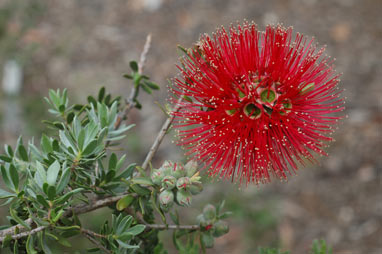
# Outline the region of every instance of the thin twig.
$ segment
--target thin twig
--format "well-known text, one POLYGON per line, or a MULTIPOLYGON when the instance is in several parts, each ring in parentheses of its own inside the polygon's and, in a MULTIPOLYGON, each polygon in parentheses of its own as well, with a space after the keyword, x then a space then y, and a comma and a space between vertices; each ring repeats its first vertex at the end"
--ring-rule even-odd
POLYGON ((145 221, 142 215, 139 211, 135 211, 129 207, 124 210, 129 214, 135 217, 139 223, 144 224, 147 228, 164 230, 165 229, 171 229, 176 230, 180 229, 193 230, 199 230, 201 226, 197 225, 185 225, 159 224, 150 224, 145 221))
POLYGON ((200 228, 200 226, 198 225, 173 225, 155 224, 146 224, 146 227, 156 229, 171 229, 176 230, 180 229, 193 230, 199 230, 200 228))
MULTIPOLYGON (((115 130, 119 128, 121 124, 123 119, 126 119, 130 111, 136 104, 134 100, 134 99, 136 95, 136 89, 135 85, 134 85, 127 100, 126 101, 126 105, 121 115, 119 116, 118 117, 114 126, 115 130)), ((140 56, 140 59, 138 65, 138 73, 142 75, 143 71, 144 65, 146 61, 146 57, 151 45, 151 34, 147 34, 146 41, 142 52, 140 56)))
POLYGON ((175 116, 173 113, 177 112, 180 108, 180 102, 183 98, 183 96, 180 96, 178 100, 171 113, 164 123, 153 144, 152 145, 142 165, 142 167, 145 171, 154 156, 160 145, 163 139, 171 125, 173 121, 175 116))
POLYGON ((99 248, 103 250, 105 253, 112 254, 112 252, 111 251, 107 249, 89 234, 85 232, 82 232, 85 237, 91 242, 99 248))
POLYGON ((151 45, 151 34, 148 34, 146 38, 146 41, 142 52, 140 56, 140 60, 138 64, 138 73, 141 74, 143 73, 143 69, 146 61, 146 57, 151 45))
POLYGON ((105 238, 108 236, 100 234, 88 229, 82 228, 79 230, 83 233, 93 236, 94 237, 105 238))

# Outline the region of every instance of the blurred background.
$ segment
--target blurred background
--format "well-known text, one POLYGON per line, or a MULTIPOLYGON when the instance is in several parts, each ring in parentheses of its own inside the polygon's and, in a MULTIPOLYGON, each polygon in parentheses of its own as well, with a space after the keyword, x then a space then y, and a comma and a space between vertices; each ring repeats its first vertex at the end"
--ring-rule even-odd
MULTIPOLYGON (((48 88, 68 88, 71 102, 84 102, 89 94, 95 95, 102 85, 115 94, 127 96, 131 85, 121 75, 128 71, 129 61, 138 59, 148 33, 152 33, 152 42, 144 72, 161 86, 161 91, 153 96, 141 95, 144 106, 141 111, 132 110, 129 121, 138 123, 122 145, 131 161, 141 163, 165 117, 154 101, 164 103, 167 96, 167 80, 176 74, 177 53, 176 46, 190 47, 199 37, 201 33, 211 33, 220 25, 228 26, 233 22, 247 20, 256 22, 262 31, 268 23, 283 23, 306 35, 316 37, 320 45, 327 45, 327 53, 336 58, 337 71, 343 73, 341 87, 346 89, 347 105, 346 113, 349 117, 342 122, 335 136, 337 141, 328 150, 329 158, 320 158, 321 165, 308 167, 299 171, 299 176, 290 178, 288 183, 273 182, 264 186, 251 186, 242 189, 228 182, 215 182, 207 185, 204 194, 194 199, 192 208, 182 212, 186 222, 193 223, 202 206, 208 202, 217 203, 224 198, 227 202, 227 209, 233 211, 235 215, 229 220, 231 232, 218 240, 214 248, 207 253, 255 253, 257 246, 274 246, 297 253, 307 253, 313 239, 326 239, 336 254, 382 254, 382 132, 382 20, 380 0, 192 0, 116 0, 112 1, 94 0, 28 0, 0 0, 0 142, 13 145, 20 134, 26 139, 35 136, 39 141, 41 133, 47 131, 41 120, 49 118, 46 103, 42 98, 48 94, 48 88)), ((181 149, 171 143, 171 137, 167 137, 153 161, 154 166, 159 166, 164 159, 183 160, 181 149)), ((106 210, 94 212, 96 216, 87 216, 89 225, 99 225, 107 214, 106 210)), ((162 236, 171 253, 177 253, 171 247, 170 235, 163 232, 162 236)), ((61 249, 56 253, 74 253, 69 249, 61 249)), ((89 247, 87 242, 78 242, 77 246, 89 247)), ((6 212, 3 208, 0 212, 0 217, 4 217, 6 212)))

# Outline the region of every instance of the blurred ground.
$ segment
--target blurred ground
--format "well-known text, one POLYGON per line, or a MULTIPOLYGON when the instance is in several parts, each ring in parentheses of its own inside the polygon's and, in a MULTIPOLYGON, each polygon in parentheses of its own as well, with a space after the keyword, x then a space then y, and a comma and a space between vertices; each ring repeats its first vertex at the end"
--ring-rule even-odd
MULTIPOLYGON (((382 254, 382 158, 381 154, 382 128, 382 60, 382 17, 380 13, 382 5, 380 0, 239 0, 235 1, 221 0, 118 0, 112 1, 92 0, 38 1, 0 0, 0 8, 7 8, 11 10, 0 12, 0 64, 1 70, 8 59, 15 59, 22 65, 24 76, 23 86, 20 97, 1 95, 0 110, 0 132, 1 142, 14 143, 16 137, 21 133, 38 137, 42 130, 41 119, 46 117, 46 108, 41 98, 47 94, 47 88, 67 88, 74 101, 83 101, 89 93, 95 94, 102 85, 115 93, 127 95, 130 87, 121 74, 128 70, 128 61, 138 58, 147 34, 152 33, 153 42, 144 71, 162 86, 161 93, 154 95, 154 100, 165 102, 167 80, 176 74, 175 64, 177 60, 176 45, 192 46, 201 33, 214 31, 216 27, 245 19, 255 21, 262 30, 266 24, 280 22, 306 35, 315 36, 321 45, 327 44, 327 53, 336 58, 337 71, 343 72, 341 86, 346 89, 348 118, 343 122, 335 136, 337 140, 328 150, 330 157, 321 159, 322 165, 299 170, 299 177, 293 177, 288 184, 275 182, 268 185, 240 190, 228 183, 215 183, 210 185, 203 196, 194 203, 200 206, 208 201, 226 199, 229 207, 235 213, 229 234, 218 240, 215 248, 207 253, 254 253, 257 245, 280 246, 297 254, 306 252, 313 238, 324 238, 333 246, 335 254, 382 254)), ((138 127, 126 143, 131 161, 141 161, 165 117, 148 96, 144 96, 146 103, 142 112, 132 111, 131 121, 138 121, 138 127)), ((181 159, 181 152, 167 138, 153 164, 159 164, 164 158, 181 159)))

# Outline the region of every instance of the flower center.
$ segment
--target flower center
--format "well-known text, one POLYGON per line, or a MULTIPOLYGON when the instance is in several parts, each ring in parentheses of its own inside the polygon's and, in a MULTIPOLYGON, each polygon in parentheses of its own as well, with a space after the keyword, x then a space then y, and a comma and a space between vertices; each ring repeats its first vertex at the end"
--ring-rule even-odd
POLYGON ((262 112, 260 108, 258 108, 255 104, 251 103, 248 103, 244 108, 244 113, 248 118, 253 119, 257 119, 261 116, 262 112))
POLYGON ((270 89, 264 89, 260 94, 260 98, 262 102, 269 103, 270 103, 274 102, 276 98, 276 94, 274 90, 270 89))

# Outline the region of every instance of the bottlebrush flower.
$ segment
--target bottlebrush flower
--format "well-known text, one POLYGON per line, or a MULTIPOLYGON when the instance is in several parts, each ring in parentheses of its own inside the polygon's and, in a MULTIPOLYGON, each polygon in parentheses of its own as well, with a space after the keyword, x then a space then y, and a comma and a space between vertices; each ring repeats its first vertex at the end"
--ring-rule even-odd
POLYGON ((338 88, 339 76, 333 68, 333 61, 324 54, 324 48, 317 48, 313 39, 309 39, 298 33, 293 37, 291 28, 285 28, 280 25, 267 27, 265 32, 258 31, 255 24, 244 23, 235 27, 231 26, 228 33, 224 28, 219 28, 213 36, 203 35, 193 49, 188 50, 185 57, 181 59, 180 76, 174 79, 172 90, 174 104, 177 97, 181 96, 180 110, 174 113, 174 125, 179 135, 179 144, 188 150, 187 154, 208 166, 210 175, 250 182, 270 182, 270 175, 282 179, 296 172, 298 163, 304 165, 307 161, 316 162, 313 154, 326 155, 324 149, 332 139, 332 134, 340 117, 335 113, 343 110, 344 101, 338 88))

